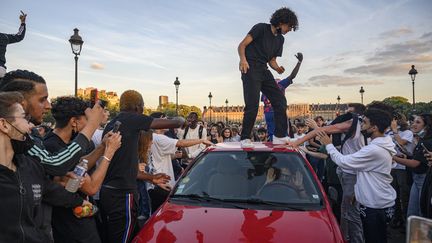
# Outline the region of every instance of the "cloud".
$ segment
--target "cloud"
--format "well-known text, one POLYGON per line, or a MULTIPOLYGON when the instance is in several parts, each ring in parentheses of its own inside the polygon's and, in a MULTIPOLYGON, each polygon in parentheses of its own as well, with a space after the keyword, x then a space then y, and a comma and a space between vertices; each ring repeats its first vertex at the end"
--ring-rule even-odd
POLYGON ((419 38, 423 39, 427 39, 432 37, 432 32, 429 32, 424 34, 419 38))
POLYGON ((367 62, 380 61, 397 61, 402 59, 406 59, 408 57, 415 57, 419 55, 423 55, 431 52, 432 38, 423 38, 421 39, 417 39, 404 42, 400 43, 386 45, 382 49, 378 49, 375 53, 373 57, 366 59, 367 62))
POLYGON ((97 70, 103 70, 105 67, 103 64, 94 62, 94 64, 93 62, 90 66, 90 68, 97 70))
POLYGON ((379 80, 369 80, 361 78, 353 77, 342 76, 332 75, 317 75, 319 76, 314 76, 310 78, 309 79, 309 83, 305 84, 306 85, 310 87, 323 87, 336 86, 347 87, 351 86, 370 85, 379 85, 385 83, 379 80))
POLYGON ((384 75, 386 76, 399 75, 406 72, 407 68, 407 66, 402 64, 385 64, 383 63, 381 64, 364 65, 344 70, 345 73, 352 74, 370 74, 382 76, 384 75))
POLYGON ((380 34, 379 33, 379 38, 396 38, 413 33, 413 32, 410 28, 404 27, 400 27, 402 28, 387 31, 380 34))

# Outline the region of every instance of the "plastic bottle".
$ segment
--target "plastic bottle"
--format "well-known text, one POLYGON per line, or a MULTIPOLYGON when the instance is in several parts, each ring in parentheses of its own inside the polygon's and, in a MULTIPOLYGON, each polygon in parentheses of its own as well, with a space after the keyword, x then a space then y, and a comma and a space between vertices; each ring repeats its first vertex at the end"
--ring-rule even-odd
POLYGON ((67 183, 65 189, 70 192, 75 193, 78 189, 82 178, 86 172, 88 168, 87 163, 88 165, 88 160, 84 159, 75 167, 74 171, 73 171, 76 176, 76 178, 71 178, 67 183))
POLYGON ((73 212, 74 214, 77 218, 90 217, 94 215, 98 212, 98 208, 94 205, 90 206, 87 205, 83 206, 78 206, 73 209, 73 212))

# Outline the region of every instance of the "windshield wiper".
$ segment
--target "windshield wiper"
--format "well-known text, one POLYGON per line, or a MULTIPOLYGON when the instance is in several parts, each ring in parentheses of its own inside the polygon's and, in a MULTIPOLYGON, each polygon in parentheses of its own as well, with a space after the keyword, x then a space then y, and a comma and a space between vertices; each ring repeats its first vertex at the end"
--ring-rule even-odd
POLYGON ((222 198, 211 197, 205 192, 203 192, 203 195, 195 194, 175 194, 170 198, 185 198, 199 201, 212 202, 219 202, 228 203, 228 205, 230 205, 236 208, 242 209, 246 209, 246 207, 243 207, 236 204, 233 204, 231 200, 221 199, 222 198))
POLYGON ((267 201, 257 198, 247 198, 245 199, 226 199, 227 201, 232 202, 236 202, 249 204, 260 205, 266 205, 270 206, 283 207, 283 208, 297 211, 303 211, 307 210, 303 207, 298 207, 291 205, 288 203, 281 202, 267 201))

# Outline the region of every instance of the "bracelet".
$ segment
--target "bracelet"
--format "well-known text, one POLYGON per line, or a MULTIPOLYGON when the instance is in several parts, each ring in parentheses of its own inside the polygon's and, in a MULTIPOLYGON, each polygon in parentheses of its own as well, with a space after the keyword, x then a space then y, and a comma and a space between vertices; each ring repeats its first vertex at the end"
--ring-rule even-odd
POLYGON ((109 158, 105 156, 101 156, 101 157, 109 162, 111 162, 111 158, 110 160, 109 158))

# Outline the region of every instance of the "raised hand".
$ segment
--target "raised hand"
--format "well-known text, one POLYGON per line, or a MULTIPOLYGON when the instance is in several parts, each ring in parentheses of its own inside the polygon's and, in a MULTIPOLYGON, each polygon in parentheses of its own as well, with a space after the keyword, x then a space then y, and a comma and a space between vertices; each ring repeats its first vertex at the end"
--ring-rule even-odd
POLYGON ((303 54, 300 52, 295 55, 295 56, 298 60, 300 62, 304 61, 303 60, 303 54))
POLYGON ((21 12, 21 16, 20 14, 19 18, 21 22, 21 23, 25 23, 26 18, 27 14, 26 15, 23 11, 19 11, 21 12))

